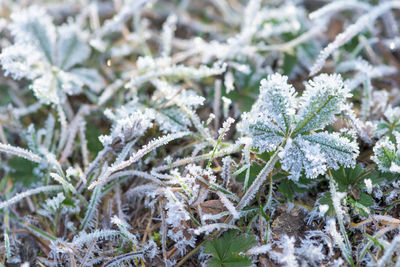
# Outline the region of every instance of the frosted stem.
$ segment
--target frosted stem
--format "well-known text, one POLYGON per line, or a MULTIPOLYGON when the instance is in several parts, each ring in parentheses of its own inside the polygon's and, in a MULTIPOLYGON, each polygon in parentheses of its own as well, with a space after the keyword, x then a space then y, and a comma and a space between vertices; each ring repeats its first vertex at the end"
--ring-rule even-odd
POLYGON ((241 210, 247 205, 257 192, 266 179, 267 176, 269 175, 278 159, 279 149, 274 152, 274 153, 270 159, 258 175, 254 182, 252 184, 241 199, 237 206, 237 210, 241 210))

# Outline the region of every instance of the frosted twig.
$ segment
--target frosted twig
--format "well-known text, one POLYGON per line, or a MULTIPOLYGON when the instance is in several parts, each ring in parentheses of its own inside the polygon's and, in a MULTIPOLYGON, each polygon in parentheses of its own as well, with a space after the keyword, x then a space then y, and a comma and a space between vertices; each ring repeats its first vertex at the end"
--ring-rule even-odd
POLYGON ((57 109, 61 126, 61 133, 58 146, 58 150, 61 151, 62 146, 63 147, 67 137, 68 133, 67 128, 68 130, 68 125, 66 117, 63 109, 61 105, 62 104, 57 104, 57 109))
POLYGON ((214 84, 214 96, 213 111, 215 116, 214 123, 214 128, 215 130, 218 129, 219 125, 220 115, 221 94, 221 80, 217 79, 214 84))
POLYGON ((68 138, 60 159, 60 163, 62 163, 65 161, 72 151, 73 142, 75 138, 78 131, 79 127, 83 120, 83 116, 87 115, 89 111, 89 106, 85 105, 86 106, 82 106, 71 123, 69 127, 69 131, 68 138))
POLYGON ((84 168, 85 171, 89 165, 89 155, 87 145, 87 141, 85 133, 86 128, 86 124, 85 121, 82 121, 79 127, 79 137, 81 144, 81 151, 84 168))
POLYGON ((315 36, 319 34, 325 30, 326 26, 324 23, 319 23, 313 27, 308 31, 302 34, 296 38, 288 42, 280 44, 277 44, 262 46, 245 47, 245 49, 248 49, 249 53, 256 52, 282 51, 288 51, 297 46, 309 40, 315 36))
POLYGON ((76 246, 80 247, 87 243, 92 241, 94 239, 98 239, 103 238, 101 239, 111 238, 120 235, 120 232, 115 230, 94 230, 96 231, 90 233, 82 232, 77 236, 76 235, 71 243, 72 246, 76 246))

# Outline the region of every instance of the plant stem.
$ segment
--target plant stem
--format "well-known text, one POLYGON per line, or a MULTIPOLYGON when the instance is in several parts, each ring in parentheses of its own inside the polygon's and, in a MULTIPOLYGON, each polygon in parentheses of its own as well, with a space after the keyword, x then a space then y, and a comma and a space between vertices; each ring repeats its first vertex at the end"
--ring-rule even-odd
POLYGON ((249 202, 254 196, 255 194, 264 182, 265 181, 267 176, 270 174, 278 159, 279 147, 274 153, 270 159, 258 175, 254 182, 252 184, 243 196, 237 206, 237 210, 239 211, 243 209, 249 202))

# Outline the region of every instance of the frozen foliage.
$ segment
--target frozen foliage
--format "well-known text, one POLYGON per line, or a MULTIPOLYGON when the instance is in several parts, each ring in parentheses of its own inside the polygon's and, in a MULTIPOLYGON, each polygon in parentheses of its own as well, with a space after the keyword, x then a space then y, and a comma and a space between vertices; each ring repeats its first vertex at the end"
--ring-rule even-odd
POLYGON ((400 138, 399 21, 399 1, 334 1, 248 0, 173 1, 145 0, 86 1, 2 0, 0 4, 0 249, 0 266, 241 266, 264 265, 303 266, 400 266, 399 253, 400 138))
POLYGON ((386 172, 400 173, 400 153, 399 149, 400 139, 400 132, 394 132, 395 136, 395 142, 391 141, 388 136, 385 136, 377 142, 373 149, 375 155, 371 159, 376 163, 378 167, 381 171, 386 172))
POLYGON ((82 63, 90 56, 90 48, 86 43, 84 39, 84 34, 77 24, 73 22, 56 27, 53 23, 51 18, 43 8, 33 6, 28 9, 12 14, 10 28, 12 34, 15 40, 15 44, 5 48, 0 55, 0 59, 6 75, 10 74, 16 79, 26 78, 32 80, 31 88, 37 97, 45 102, 52 103, 58 103, 64 100, 66 94, 75 94, 80 93, 85 85, 95 92, 99 92, 103 86, 102 78, 95 69, 77 67, 75 66, 82 63))
POLYGON ((244 116, 244 129, 252 138, 252 145, 260 150, 259 152, 278 150, 283 169, 291 173, 289 179, 298 180, 303 170, 307 178, 313 178, 325 173, 328 168, 337 169, 339 164, 347 167, 354 166, 358 151, 358 147, 354 139, 338 133, 317 132, 335 120, 335 115, 339 114, 344 108, 346 99, 351 96, 340 76, 323 74, 315 78, 306 85, 306 89, 300 98, 296 98, 294 88, 286 83, 288 78, 274 73, 261 83, 260 96, 250 113, 244 116))

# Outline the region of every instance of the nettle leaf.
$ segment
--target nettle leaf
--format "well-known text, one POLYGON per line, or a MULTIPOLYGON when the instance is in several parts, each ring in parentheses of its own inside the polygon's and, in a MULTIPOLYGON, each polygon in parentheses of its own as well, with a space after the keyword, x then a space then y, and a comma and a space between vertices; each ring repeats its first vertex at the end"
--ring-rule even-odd
POLYGON ((282 169, 290 173, 289 179, 297 181, 304 171, 307 178, 314 178, 325 173, 329 169, 336 169, 341 165, 348 167, 352 167, 359 152, 358 146, 354 136, 336 133, 320 132, 314 132, 324 128, 335 120, 335 115, 339 114, 345 107, 346 98, 351 96, 339 75, 332 75, 322 74, 315 78, 306 85, 306 89, 300 100, 296 100, 294 88, 287 84, 287 78, 278 74, 274 74, 262 81, 259 98, 249 114, 243 117, 244 130, 251 136, 253 147, 257 148, 259 152, 279 150, 279 156, 282 169), (300 107, 296 115, 296 106, 300 107))
POLYGON ((341 76, 337 74, 329 75, 325 74, 321 74, 308 83, 304 92, 300 100, 300 109, 296 117, 297 123, 293 132, 293 135, 306 133, 312 130, 317 130, 322 129, 327 125, 333 122, 335 118, 334 115, 340 113, 347 98, 351 96, 347 87, 345 87, 341 76))
POLYGON ((400 152, 399 148, 400 142, 400 133, 394 132, 395 139, 396 139, 395 144, 390 140, 388 136, 381 138, 375 145, 373 149, 375 155, 370 158, 377 164, 378 169, 383 172, 400 173, 400 152))
POLYGON ((213 255, 212 257, 207 263, 208 266, 228 267, 233 266, 241 267, 242 266, 252 266, 252 261, 250 257, 246 255, 238 254, 242 252, 245 252, 255 245, 256 245, 256 241, 253 235, 243 235, 245 234, 238 235, 236 231, 230 231, 225 233, 222 237, 205 243, 205 248, 204 253, 213 255))

